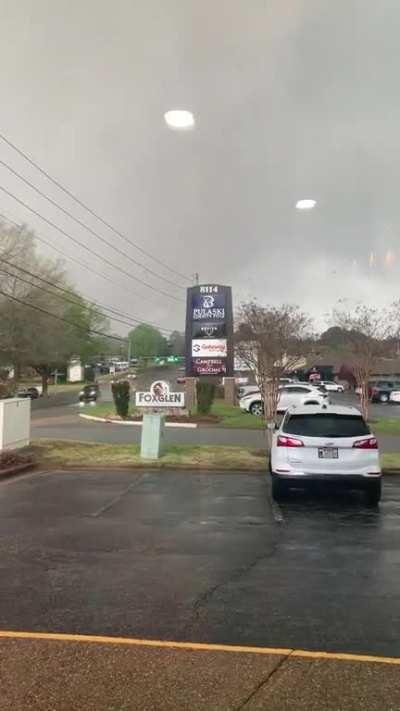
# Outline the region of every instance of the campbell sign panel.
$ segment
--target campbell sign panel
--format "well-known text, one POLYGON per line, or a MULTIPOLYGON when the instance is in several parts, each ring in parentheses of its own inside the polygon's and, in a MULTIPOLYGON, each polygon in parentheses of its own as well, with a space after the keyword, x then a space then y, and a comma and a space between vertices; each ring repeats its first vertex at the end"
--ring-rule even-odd
POLYGON ((215 284, 205 284, 189 288, 187 292, 186 337, 186 375, 190 377, 207 376, 226 376, 233 375, 233 327, 232 298, 231 287, 215 284))
POLYGON ((152 407, 156 408, 163 407, 175 408, 180 407, 184 407, 184 402, 185 396, 184 392, 171 392, 169 384, 164 381, 156 381, 151 384, 150 391, 136 392, 135 399, 135 403, 137 407, 152 407))
POLYGON ((213 376, 226 375, 226 360, 221 358, 218 359, 214 358, 196 358, 192 360, 192 370, 194 376, 213 376))

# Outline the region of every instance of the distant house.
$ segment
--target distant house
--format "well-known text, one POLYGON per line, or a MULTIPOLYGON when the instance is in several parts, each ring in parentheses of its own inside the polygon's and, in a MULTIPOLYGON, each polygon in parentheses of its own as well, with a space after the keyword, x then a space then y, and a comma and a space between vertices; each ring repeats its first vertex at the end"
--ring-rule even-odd
POLYGON ((374 380, 378 379, 385 380, 400 380, 400 358, 381 358, 376 361, 373 371, 372 376, 374 380))
POLYGON ((80 360, 81 359, 73 359, 68 363, 67 372, 67 382, 73 383, 76 382, 82 382, 84 379, 84 368, 80 360))
MULTIPOLYGON (((304 374, 307 380, 312 370, 317 370, 321 375, 321 380, 335 380, 345 383, 354 388, 355 384, 355 379, 353 374, 350 360, 349 360, 335 353, 333 354, 326 354, 322 357, 313 357, 309 359, 307 364, 308 368, 304 374)), ((371 376, 372 380, 400 380, 400 358, 380 358, 376 360, 371 376)))

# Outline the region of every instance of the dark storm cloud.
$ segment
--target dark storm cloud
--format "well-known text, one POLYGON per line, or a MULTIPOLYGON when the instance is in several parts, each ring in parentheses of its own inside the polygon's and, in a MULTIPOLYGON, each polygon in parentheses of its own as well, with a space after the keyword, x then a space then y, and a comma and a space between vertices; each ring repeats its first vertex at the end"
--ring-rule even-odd
MULTIPOLYGON (((399 100, 397 95, 399 7, 388 1, 359 0, 271 2, 149 0, 145 2, 84 0, 80 3, 49 0, 2 1, 0 12, 0 57, 2 69, 2 131, 97 210, 146 249, 189 275, 199 270, 201 279, 232 283, 237 299, 253 296, 265 301, 295 301, 320 316, 340 297, 384 302, 396 296, 399 267, 399 100), (163 123, 163 112, 176 106, 194 110, 197 130, 185 134, 169 131, 163 123), (293 206, 300 197, 316 197, 319 206, 311 213, 297 213, 293 206)), ((124 310, 175 328, 183 325, 183 307, 137 285, 137 290, 154 301, 132 297, 72 265, 69 272, 87 293, 124 310)), ((125 268, 123 261, 2 171, 0 180, 35 207, 125 268)), ((42 188, 65 200, 20 159, 0 144, 0 157, 9 161, 42 188)), ((50 230, 10 201, 2 200, 2 207, 50 236, 50 230)), ((59 234, 51 235, 57 245, 75 255, 75 249, 59 234)), ((121 282, 129 283, 99 263, 95 266, 121 282)), ((132 268, 132 273, 145 279, 145 273, 132 268)), ((82 219, 82 211, 68 203, 82 219)))

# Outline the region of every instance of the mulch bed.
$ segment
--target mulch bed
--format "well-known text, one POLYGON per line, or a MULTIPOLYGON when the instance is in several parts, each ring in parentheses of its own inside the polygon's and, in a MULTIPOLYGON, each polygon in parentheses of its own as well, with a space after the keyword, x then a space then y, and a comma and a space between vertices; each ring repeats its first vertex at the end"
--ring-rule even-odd
POLYGON ((0 477, 6 477, 34 466, 35 460, 32 454, 28 453, 20 453, 14 450, 4 451, 0 453, 0 477))

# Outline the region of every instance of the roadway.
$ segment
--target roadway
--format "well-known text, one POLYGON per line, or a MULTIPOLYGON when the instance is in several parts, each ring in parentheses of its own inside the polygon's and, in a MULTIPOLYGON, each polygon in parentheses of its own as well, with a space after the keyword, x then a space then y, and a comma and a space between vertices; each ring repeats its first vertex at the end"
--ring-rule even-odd
MULTIPOLYGON (((45 409, 33 410, 32 417, 32 438, 57 439, 123 444, 140 443, 141 428, 137 426, 92 422, 79 417, 80 409, 78 405, 72 404, 64 407, 49 407, 45 409)), ((196 429, 170 428, 165 429, 165 441, 170 444, 191 444, 236 446, 245 446, 259 448, 265 447, 265 439, 261 430, 200 426, 196 429)), ((395 452, 400 451, 400 444, 398 436, 386 435, 379 435, 379 444, 382 452, 395 452)), ((400 414, 400 408, 394 406, 390 411, 390 417, 392 413, 400 414)), ((389 407, 384 410, 388 413, 389 407)))
POLYGON ((73 711, 205 709, 225 710, 336 711, 391 711, 400 707, 398 622, 400 618, 399 579, 400 478, 392 477, 385 484, 380 508, 367 508, 362 495, 343 491, 329 496, 294 493, 280 508, 271 502, 268 478, 255 474, 107 471, 51 472, 26 475, 0 483, 0 544, 1 574, 0 645, 2 710, 73 711))

